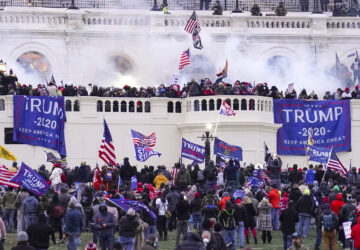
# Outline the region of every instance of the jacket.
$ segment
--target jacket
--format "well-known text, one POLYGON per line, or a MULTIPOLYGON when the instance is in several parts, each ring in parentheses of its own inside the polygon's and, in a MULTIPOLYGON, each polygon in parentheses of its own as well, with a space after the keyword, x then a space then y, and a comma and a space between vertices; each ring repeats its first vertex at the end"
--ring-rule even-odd
POLYGON ((23 210, 24 208, 24 214, 37 214, 38 210, 38 200, 33 196, 28 196, 24 201, 23 210))
POLYGON ((226 196, 222 198, 219 203, 219 207, 220 207, 222 211, 223 209, 224 211, 225 207, 227 201, 230 201, 231 198, 229 197, 231 196, 226 196))
POLYGON ((359 249, 360 247, 360 217, 358 217, 357 222, 357 223, 352 229, 351 233, 351 237, 354 241, 354 248, 359 249))
POLYGON ((178 202, 180 195, 177 191, 173 190, 175 191, 172 191, 166 195, 166 198, 168 202, 168 208, 171 212, 172 211, 176 209, 176 205, 178 202))
POLYGON ((299 218, 297 212, 291 207, 290 207, 286 209, 280 214, 279 221, 281 222, 280 229, 283 234, 290 235, 294 233, 295 231, 295 225, 299 220, 299 218))
POLYGON ((331 210, 337 215, 339 215, 340 208, 344 205, 345 205, 345 202, 344 202, 341 194, 339 193, 338 195, 337 193, 336 200, 332 201, 330 205, 331 205, 331 210))
POLYGON ((2 204, 4 209, 15 209, 16 207, 16 203, 17 195, 14 191, 10 191, 5 193, 2 199, 2 204))
POLYGON ((49 179, 50 180, 52 185, 56 185, 62 183, 61 178, 61 176, 63 172, 61 168, 55 167, 57 168, 54 168, 49 179))
POLYGON ((299 181, 303 179, 302 173, 296 169, 295 171, 295 169, 293 170, 289 173, 289 182, 291 182, 291 185, 299 183, 299 181))
POLYGON ((306 183, 309 184, 313 184, 313 183, 315 180, 315 173, 314 169, 309 169, 308 171, 307 169, 306 176, 306 183))
POLYGON ((185 169, 180 169, 180 170, 177 175, 175 181, 176 186, 186 186, 190 184, 191 182, 191 178, 189 172, 184 168, 185 169))
POLYGON ((184 220, 188 221, 190 217, 190 206, 188 202, 188 201, 181 199, 183 200, 179 200, 178 204, 176 206, 176 211, 177 219, 180 220, 184 220))
POLYGON ((233 230, 235 229, 236 225, 236 221, 235 219, 236 213, 234 208, 233 207, 230 211, 226 210, 227 209, 222 210, 219 216, 219 221, 225 230, 233 230), (235 227, 232 227, 229 225, 227 223, 228 218, 230 217, 232 216, 235 222, 234 224, 235 227))
POLYGON ((120 170, 120 174, 122 181, 130 181, 133 176, 134 176, 134 172, 132 167, 131 166, 127 161, 121 168, 120 170))
POLYGON ((197 212, 201 212, 201 203, 202 201, 200 197, 196 198, 192 201, 190 205, 191 205, 191 212, 193 213, 197 212))
POLYGON ((77 232, 81 232, 82 226, 83 228, 82 218, 82 214, 77 208, 73 208, 68 210, 65 216, 65 233, 70 232, 68 233, 77 232))
POLYGON ((271 215, 272 205, 270 204, 264 204, 263 200, 261 203, 260 201, 258 208, 259 208, 258 223, 258 227, 260 230, 267 231, 272 231, 272 222, 271 215))
POLYGON ((119 223, 119 235, 125 237, 129 237, 134 238, 135 236, 135 231, 136 229, 139 225, 138 221, 136 220, 136 216, 125 215, 121 217, 119 223))
POLYGON ((236 173, 238 168, 234 165, 233 164, 229 164, 229 165, 225 167, 224 174, 224 181, 236 180, 236 173))
POLYGON ((305 196, 305 195, 301 197, 300 198, 296 204, 296 209, 299 214, 306 214, 311 216, 315 207, 314 205, 315 205, 314 201, 312 196, 305 196))
POLYGON ((78 176, 79 174, 78 182, 81 183, 85 183, 89 182, 90 173, 91 169, 90 166, 86 165, 81 165, 78 170, 78 176))
POLYGON ((251 202, 251 204, 245 204, 244 207, 245 207, 247 216, 245 217, 244 224, 245 228, 250 227, 255 227, 256 225, 255 219, 256 211, 254 206, 251 202))
POLYGON ((38 249, 45 249, 49 248, 49 236, 53 235, 53 239, 55 239, 54 232, 53 228, 51 227, 47 224, 43 222, 37 222, 39 223, 32 224, 28 227, 26 231, 28 235, 30 245, 38 249))
POLYGON ((269 192, 269 200, 273 208, 280 208, 280 195, 278 190, 274 188, 269 192))
POLYGON ((201 240, 196 234, 192 233, 187 233, 184 237, 184 238, 183 242, 176 247, 175 250, 205 250, 205 249, 201 240))
POLYGON ((22 242, 18 242, 16 246, 10 249, 13 250, 37 250, 34 247, 30 246, 29 245, 27 241, 20 241, 22 242))
POLYGON ((104 207, 106 208, 106 213, 98 212, 95 220, 95 226, 99 231, 99 236, 105 236, 112 235, 114 234, 114 230, 116 225, 115 221, 114 216, 112 213, 108 212, 107 207, 105 204, 101 204, 99 208, 104 207), (105 227, 102 225, 106 225, 105 227))
POLYGON ((160 188, 161 183, 165 183, 169 181, 168 180, 163 174, 160 174, 156 176, 153 182, 154 183, 157 190, 160 188))

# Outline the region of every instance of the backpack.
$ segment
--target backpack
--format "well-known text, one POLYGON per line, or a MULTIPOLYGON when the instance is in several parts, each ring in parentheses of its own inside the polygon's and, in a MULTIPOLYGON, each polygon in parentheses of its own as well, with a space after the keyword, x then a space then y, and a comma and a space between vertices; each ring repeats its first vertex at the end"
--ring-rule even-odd
POLYGON ((227 212, 229 211, 223 210, 227 215, 228 213, 228 216, 226 220, 226 221, 223 222, 224 226, 225 229, 229 229, 231 230, 236 228, 236 225, 234 217, 234 211, 233 209, 231 213, 227 212))
POLYGON ((210 166, 209 168, 208 166, 207 174, 207 178, 210 179, 215 179, 217 176, 217 172, 215 166, 210 166))
POLYGON ((332 214, 331 213, 329 214, 325 214, 323 217, 323 222, 324 220, 323 226, 324 224, 324 230, 327 231, 332 231, 335 227, 332 214))
POLYGON ((65 209, 60 205, 56 206, 55 206, 52 213, 52 218, 55 219, 61 219, 65 214, 65 209))
POLYGON ((198 170, 197 173, 197 181, 203 181, 204 179, 203 171, 202 170, 198 170))

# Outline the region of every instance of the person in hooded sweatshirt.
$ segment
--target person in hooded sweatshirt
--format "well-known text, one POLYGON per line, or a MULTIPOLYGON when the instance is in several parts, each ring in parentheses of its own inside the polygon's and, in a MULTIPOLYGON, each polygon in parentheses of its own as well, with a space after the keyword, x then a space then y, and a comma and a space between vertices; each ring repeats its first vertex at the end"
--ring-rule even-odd
POLYGON ((183 242, 176 247, 175 250, 205 250, 205 249, 204 245, 199 236, 194 233, 187 233, 184 237, 184 238, 183 242))
POLYGON ((299 220, 297 211, 294 208, 294 204, 292 200, 291 199, 288 203, 288 207, 280 214, 280 218, 279 219, 281 223, 280 225, 280 229, 283 235, 283 240, 284 250, 288 249, 291 246, 292 242, 292 235, 295 231, 295 226, 296 224, 299 220))
POLYGON ((133 248, 135 241, 135 233, 136 229, 139 225, 138 221, 136 219, 136 214, 134 209, 130 208, 129 208, 126 214, 120 218, 119 225, 119 237, 118 241, 121 243, 124 248, 124 250, 133 250, 133 248))
POLYGON ((310 194, 310 190, 306 189, 303 196, 299 199, 296 205, 296 209, 299 214, 298 233, 300 236, 304 236, 306 239, 308 235, 310 230, 310 225, 312 213, 315 206, 313 198, 310 194))
POLYGON ((186 196, 180 196, 178 202, 176 206, 177 226, 176 239, 176 246, 180 245, 179 244, 180 238, 181 233, 184 237, 187 232, 188 227, 188 223, 190 216, 190 205, 186 199, 186 196))
POLYGON ((126 157, 124 159, 124 164, 120 169, 120 176, 123 183, 123 185, 124 183, 129 191, 131 188, 131 179, 134 175, 135 174, 132 167, 131 166, 129 162, 129 159, 130 158, 126 157))
POLYGON ((190 174, 186 169, 184 166, 182 166, 176 177, 175 182, 177 188, 181 191, 185 191, 187 187, 187 186, 191 184, 191 178, 190 174))
POLYGON ((107 250, 107 249, 111 250, 113 249, 114 239, 114 230, 116 225, 114 216, 112 213, 108 212, 107 205, 103 202, 99 207, 99 212, 96 217, 95 222, 95 227, 97 228, 99 235, 99 239, 100 245, 102 250, 107 250))
POLYGON ((339 212, 342 206, 346 204, 345 203, 343 200, 342 194, 340 193, 338 193, 336 197, 336 200, 332 201, 330 205, 331 207, 331 209, 338 217, 339 213, 339 212))
POLYGON ((357 224, 352 228, 351 235, 352 240, 353 238, 354 244, 354 250, 360 250, 360 215, 357 219, 357 224))
POLYGON ((325 204, 324 206, 324 210, 321 216, 320 217, 320 221, 322 225, 323 229, 322 236, 323 246, 324 244, 324 250, 329 250, 331 245, 331 250, 337 250, 336 233, 336 228, 338 224, 338 218, 336 214, 330 209, 330 205, 329 204, 325 204))

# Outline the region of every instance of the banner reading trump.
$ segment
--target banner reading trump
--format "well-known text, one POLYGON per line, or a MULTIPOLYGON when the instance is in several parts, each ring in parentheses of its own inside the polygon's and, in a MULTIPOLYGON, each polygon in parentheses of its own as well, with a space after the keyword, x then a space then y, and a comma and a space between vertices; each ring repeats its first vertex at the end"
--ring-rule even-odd
POLYGON ((197 163, 203 163, 205 158, 205 149, 204 147, 194 143, 192 143, 182 138, 182 146, 181 157, 183 157, 192 160, 197 163))
POLYGON ((214 144, 214 154, 215 154, 223 158, 227 158, 236 159, 239 161, 242 161, 242 149, 241 147, 229 144, 216 138, 214 144))
POLYGON ((285 99, 280 100, 274 100, 274 122, 282 125, 277 132, 277 153, 281 155, 304 155, 306 152, 306 146, 310 134, 314 141, 314 145, 318 147, 333 147, 334 151, 338 152, 345 151, 349 151, 351 147, 351 127, 350 104, 349 100, 308 101, 304 100, 285 99))
POLYGON ((60 96, 59 97, 37 96, 21 96, 13 96, 14 108, 14 120, 13 139, 18 142, 37 146, 41 146, 53 149, 59 152, 61 156, 66 156, 66 152, 64 132, 65 122, 66 119, 64 105, 64 97, 60 96))
POLYGON ((18 184, 22 186, 31 192, 39 196, 40 196, 46 193, 49 187, 49 186, 45 179, 32 169, 28 166, 25 164, 23 162, 20 168, 17 173, 10 181, 18 184))

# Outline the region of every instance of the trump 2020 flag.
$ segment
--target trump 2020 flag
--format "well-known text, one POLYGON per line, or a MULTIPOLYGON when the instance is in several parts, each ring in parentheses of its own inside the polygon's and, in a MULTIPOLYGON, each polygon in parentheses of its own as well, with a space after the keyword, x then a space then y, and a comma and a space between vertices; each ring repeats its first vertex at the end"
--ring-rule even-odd
POLYGON ((44 147, 56 150, 62 157, 66 156, 66 151, 64 131, 66 118, 64 104, 64 97, 62 96, 55 97, 43 96, 34 96, 14 95, 13 99, 14 107, 13 114, 14 112, 14 119, 13 139, 18 142, 31 145, 44 147))
POLYGON ((324 164, 326 164, 327 163, 331 153, 331 148, 322 147, 314 146, 309 146, 308 149, 309 160, 312 161, 318 162, 324 164))
POLYGON ((220 109, 220 114, 222 115, 231 116, 235 116, 236 114, 230 106, 224 99, 222 105, 220 109))
POLYGON ((205 158, 205 147, 199 145, 186 140, 187 139, 182 138, 182 146, 181 157, 183 157, 192 160, 197 163, 203 163, 205 158))
POLYGON ((242 161, 242 149, 241 147, 229 144, 217 138, 215 138, 214 147, 214 154, 215 154, 223 158, 227 158, 236 159, 239 161, 242 161))
POLYGON ((38 173, 28 166, 26 164, 22 163, 20 168, 17 173, 10 181, 18 184, 22 186, 28 190, 29 191, 39 196, 40 196, 46 193, 49 187, 49 186, 45 179, 41 176, 38 173))
POLYGON ((133 190, 137 188, 137 185, 138 181, 136 175, 134 175, 131 179, 131 190, 133 190))
POLYGON ((153 133, 149 136, 145 136, 142 134, 134 130, 131 130, 131 132, 135 149, 136 159, 141 162, 145 161, 150 157, 154 155, 162 156, 161 155, 161 153, 157 152, 152 149, 152 147, 154 147, 156 143, 156 137, 155 133, 153 133))

